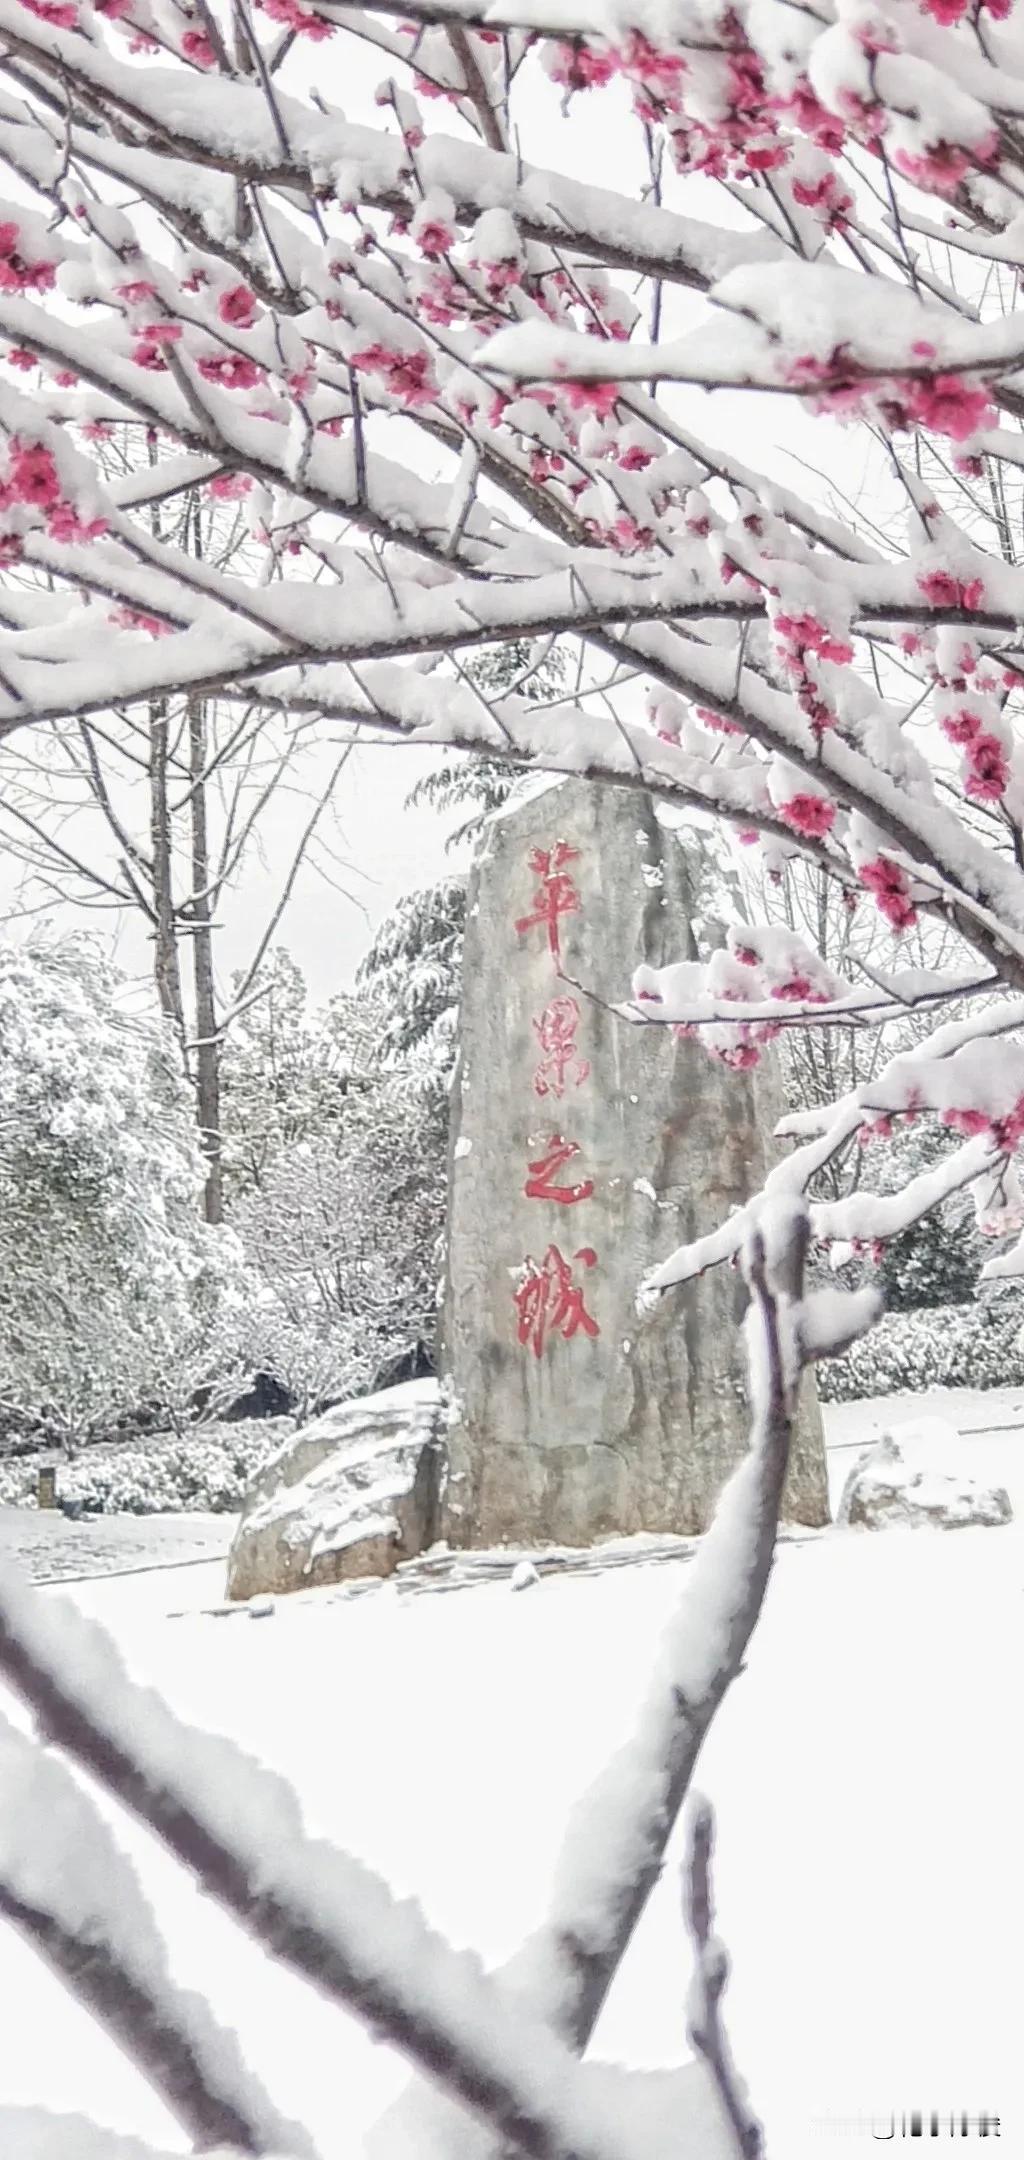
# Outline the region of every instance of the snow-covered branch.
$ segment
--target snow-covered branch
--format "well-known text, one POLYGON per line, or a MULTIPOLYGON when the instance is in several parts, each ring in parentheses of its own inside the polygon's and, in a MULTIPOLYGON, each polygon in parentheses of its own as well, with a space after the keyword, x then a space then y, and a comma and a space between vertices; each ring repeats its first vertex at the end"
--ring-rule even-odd
POLYGON ((0 1718, 0 1914, 19 1930, 78 1998, 108 2028, 200 2149, 226 2143, 254 2157, 280 2151, 295 2160, 314 2160, 314 2148, 304 2129, 282 2117, 243 2063, 235 2035, 218 2024, 202 1999, 179 1988, 170 1976, 165 1945, 133 1871, 93 1805, 61 1762, 0 1718))
POLYGON ((713 1931, 714 1912, 710 1863, 714 1840, 714 1818, 710 1804, 701 1796, 695 1796, 690 1812, 688 1853, 684 1866, 684 1907, 696 1951, 695 1972, 690 1994, 688 2037, 713 2074, 734 2138, 736 2160, 759 2160, 764 2150, 762 2129, 749 2107, 743 2082, 735 2069, 721 2017, 721 2004, 729 1972, 727 1952, 713 1931))
MULTIPOLYGON (((578 2064, 545 2025, 523 2009, 518 2015, 473 1954, 455 1952, 428 1927, 416 1905, 395 1902, 384 1883, 362 1865, 306 1833, 291 1788, 229 1742, 185 1727, 156 1695, 128 1679, 116 1650, 101 1629, 58 1600, 45 1603, 6 1568, 0 1576, 0 1672, 33 1713, 39 1728, 152 1829, 207 1892, 236 1917, 270 1955, 290 1966, 327 1996, 360 2016, 518 2151, 541 2160, 655 2160, 626 2086, 619 2092, 578 2064)), ((685 2137, 686 2124, 676 2117, 673 2135, 685 2137)))
POLYGON ((750 1450, 723 1489, 712 1524, 686 1574, 681 1601, 664 1640, 635 1734, 603 1771, 570 1817, 548 1921, 514 1961, 508 1974, 579 2049, 585 2047, 651 1891, 660 1877, 667 1847, 710 1724, 739 1670, 760 1613, 771 1569, 800 1378, 805 1363, 844 1348, 871 1325, 880 1310, 878 1296, 835 1293, 827 1320, 822 1308, 804 1304, 803 1276, 809 1229, 806 1207, 798 1200, 775 1200, 752 1212, 742 1260, 751 1301, 746 1323, 752 1427, 750 1450))

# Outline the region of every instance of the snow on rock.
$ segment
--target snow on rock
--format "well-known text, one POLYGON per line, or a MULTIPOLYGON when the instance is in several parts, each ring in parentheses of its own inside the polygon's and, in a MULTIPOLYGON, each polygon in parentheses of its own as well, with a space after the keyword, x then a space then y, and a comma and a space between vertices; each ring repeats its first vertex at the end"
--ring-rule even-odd
MULTIPOLYGON (((942 1470, 931 1463, 914 1466, 890 1432, 885 1434, 857 1460, 845 1483, 837 1512, 837 1523, 876 1529, 893 1526, 953 1528, 971 1526, 1000 1526, 1013 1520, 1009 1496, 1001 1486, 986 1486, 957 1470, 942 1470)), ((950 1428, 948 1436, 951 1447, 955 1447, 957 1435, 950 1428)), ((930 1428, 940 1421, 928 1420, 930 1428)))
POLYGON ((339 1405, 289 1439, 264 1467, 251 1490, 228 1559, 228 1596, 240 1600, 334 1583, 356 1576, 385 1575, 432 1543, 441 1478, 440 1428, 441 1398, 437 1380, 421 1378, 339 1405))
POLYGON ((516 1563, 510 1578, 510 1587, 512 1591, 518 1592, 530 1587, 535 1584, 541 1579, 536 1567, 531 1561, 524 1559, 516 1563))

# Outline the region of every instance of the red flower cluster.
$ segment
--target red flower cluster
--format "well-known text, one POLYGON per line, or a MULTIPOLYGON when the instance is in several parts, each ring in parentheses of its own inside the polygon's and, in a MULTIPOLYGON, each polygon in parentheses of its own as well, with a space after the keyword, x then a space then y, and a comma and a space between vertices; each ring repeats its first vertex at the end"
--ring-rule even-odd
POLYGON ((0 291, 11 292, 31 291, 41 293, 51 290, 55 283, 56 266, 53 262, 44 260, 31 263, 26 260, 21 249, 21 229, 16 223, 0 223, 0 291))
POLYGON ((352 367, 382 375, 389 393, 411 409, 433 403, 437 394, 437 388, 430 371, 430 359, 426 351, 406 352, 377 343, 350 355, 352 367))
POLYGON ((910 881, 901 867, 881 853, 877 858, 861 865, 859 869, 860 882, 874 895, 878 909, 898 932, 913 926, 917 920, 917 913, 910 896, 910 881))

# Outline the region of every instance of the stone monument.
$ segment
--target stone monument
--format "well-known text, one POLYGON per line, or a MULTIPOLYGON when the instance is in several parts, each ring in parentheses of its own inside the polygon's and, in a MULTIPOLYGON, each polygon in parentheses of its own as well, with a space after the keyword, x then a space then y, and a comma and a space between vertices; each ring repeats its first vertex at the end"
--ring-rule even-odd
MULTIPOLYGON (((442 1378, 452 1404, 440 1532, 453 1546, 560 1543, 577 1546, 636 1532, 694 1534, 707 1528, 719 1488, 748 1443, 738 1332, 744 1296, 737 1274, 722 1268, 665 1298, 641 1320, 634 1301, 641 1279, 677 1246, 711 1229, 762 1183, 778 1109, 769 1069, 734 1074, 667 1027, 633 1025, 611 1009, 626 998, 635 966, 694 957, 686 855, 643 792, 572 781, 555 783, 489 822, 471 881, 465 938, 459 1060, 453 1094, 447 1276, 442 1332, 442 1378)), ((809 1381, 784 1503, 788 1519, 814 1526, 828 1521, 825 1463, 817 1401, 809 1381)))

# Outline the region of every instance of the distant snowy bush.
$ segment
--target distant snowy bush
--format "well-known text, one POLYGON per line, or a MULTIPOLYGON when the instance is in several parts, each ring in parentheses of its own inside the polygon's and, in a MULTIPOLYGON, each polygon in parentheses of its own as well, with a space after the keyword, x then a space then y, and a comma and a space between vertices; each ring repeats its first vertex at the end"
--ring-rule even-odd
POLYGON ((1017 1295, 973 1304, 889 1313, 847 1353, 819 1368, 818 1389, 824 1401, 848 1401, 901 1392, 917 1392, 936 1387, 992 1388, 1004 1385, 1024 1385, 1024 1348, 1020 1342, 1024 1313, 1017 1295))
MULTIPOLYGON (((270 1419, 246 1424, 206 1427, 184 1438, 161 1438, 143 1446, 128 1446, 112 1451, 88 1450, 57 1472, 58 1497, 89 1514, 142 1514, 187 1512, 226 1513, 239 1511, 248 1485, 291 1428, 291 1420, 270 1419)), ((23 1458, 0 1466, 0 1504, 34 1504, 38 1472, 38 1459, 23 1458)))

